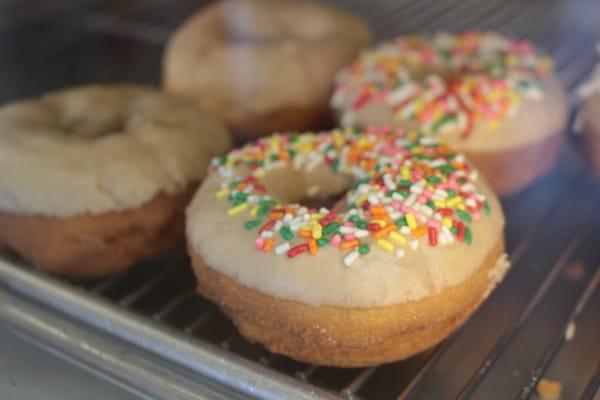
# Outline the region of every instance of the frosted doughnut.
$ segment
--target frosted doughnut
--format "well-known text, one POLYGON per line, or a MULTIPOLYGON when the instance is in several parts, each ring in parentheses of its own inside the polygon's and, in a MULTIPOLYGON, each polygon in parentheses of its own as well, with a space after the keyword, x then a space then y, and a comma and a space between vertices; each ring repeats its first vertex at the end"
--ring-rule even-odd
POLYGON ((330 125, 332 120, 328 103, 333 87, 333 77, 336 71, 357 55, 359 50, 368 44, 371 36, 368 27, 358 18, 335 8, 311 1, 267 0, 225 0, 209 5, 190 17, 177 31, 170 40, 163 61, 163 83, 166 90, 194 99, 203 107, 221 116, 237 137, 249 137, 268 134, 278 131, 314 129, 330 125))
POLYGON ((187 210, 187 234, 189 251, 198 281, 198 291, 219 305, 248 339, 262 343, 271 350, 307 362, 336 366, 364 366, 406 358, 439 342, 465 320, 502 277, 508 266, 504 253, 503 229, 504 217, 496 196, 460 153, 430 137, 375 128, 364 131, 345 129, 320 134, 276 135, 247 145, 213 161, 207 177, 187 210), (305 199, 323 199, 344 192, 344 196, 334 207, 311 208, 300 204, 305 199))
POLYGON ((7 104, 0 109, 0 244, 17 252, 41 269, 63 275, 82 278, 103 276, 116 273, 135 262, 171 248, 183 238, 183 222, 182 211, 194 189, 203 177, 211 158, 226 151, 230 145, 230 139, 223 124, 191 103, 147 88, 125 85, 110 86, 89 86, 56 92, 34 99, 7 104))
POLYGON ((429 135, 439 137, 464 152, 486 177, 499 194, 510 194, 523 188, 552 168, 562 140, 568 116, 568 106, 565 94, 552 70, 551 60, 538 52, 530 42, 510 39, 493 32, 467 32, 460 34, 439 33, 428 35, 401 37, 364 51, 358 59, 339 72, 331 104, 338 114, 343 126, 357 125, 362 126, 387 124, 393 127, 417 128, 429 135))

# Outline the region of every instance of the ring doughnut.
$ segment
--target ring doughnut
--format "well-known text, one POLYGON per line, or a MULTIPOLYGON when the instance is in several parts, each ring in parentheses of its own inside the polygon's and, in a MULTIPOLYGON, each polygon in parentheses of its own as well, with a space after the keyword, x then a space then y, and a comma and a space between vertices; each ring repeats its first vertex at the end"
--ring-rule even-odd
POLYGON ((226 151, 230 145, 228 134, 222 123, 189 102, 145 88, 126 85, 90 86, 55 92, 35 99, 11 103, 0 108, 0 245, 17 252, 39 269, 72 278, 95 278, 116 274, 132 264, 171 249, 184 240, 184 208, 204 174, 211 158, 226 151))
POLYGON ((271 351, 316 364, 347 367, 365 366, 403 359, 435 345, 462 323, 498 283, 508 268, 503 241, 504 216, 496 196, 461 154, 432 137, 373 127, 365 131, 348 128, 319 134, 275 135, 244 146, 212 161, 209 173, 187 210, 187 244, 198 281, 198 292, 218 304, 248 339, 262 343, 271 351), (341 194, 342 198, 332 208, 303 206, 305 200, 318 201, 341 194))
POLYGON ((333 87, 333 77, 336 71, 357 55, 359 50, 368 44, 371 36, 368 27, 358 18, 339 10, 314 2, 303 2, 284 0, 224 0, 204 8, 185 22, 169 41, 163 61, 163 84, 166 90, 195 100, 204 108, 221 117, 237 137, 249 137, 268 134, 278 131, 316 129, 331 124, 332 118, 328 103, 333 87))
POLYGON ((335 92, 330 103, 339 115, 342 126, 357 125, 387 124, 393 127, 419 128, 429 135, 438 136, 465 153, 484 175, 498 194, 510 194, 522 189, 553 166, 564 134, 568 116, 568 106, 565 94, 553 72, 550 59, 538 53, 530 42, 512 40, 491 32, 468 32, 454 35, 446 33, 401 37, 363 52, 357 60, 338 73, 335 92))

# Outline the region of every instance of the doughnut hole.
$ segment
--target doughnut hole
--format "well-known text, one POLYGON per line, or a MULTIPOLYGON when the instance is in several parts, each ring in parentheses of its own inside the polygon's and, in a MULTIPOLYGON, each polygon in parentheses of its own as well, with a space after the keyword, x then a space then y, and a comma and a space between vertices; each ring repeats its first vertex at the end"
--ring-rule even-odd
POLYGON ((326 207, 330 209, 335 208, 337 212, 342 211, 345 204, 346 192, 353 182, 353 178, 347 175, 336 173, 329 168, 326 164, 321 164, 308 172, 306 169, 296 169, 291 166, 269 170, 263 179, 268 192, 272 198, 284 204, 296 203, 312 208, 326 207))

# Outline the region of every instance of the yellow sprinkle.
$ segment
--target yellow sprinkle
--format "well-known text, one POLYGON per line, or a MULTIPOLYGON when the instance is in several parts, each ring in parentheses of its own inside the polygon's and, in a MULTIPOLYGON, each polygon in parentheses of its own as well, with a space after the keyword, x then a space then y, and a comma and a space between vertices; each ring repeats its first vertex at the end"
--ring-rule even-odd
POLYGON ((374 223, 378 224, 380 227, 384 227, 385 226, 387 222, 383 220, 378 219, 374 219, 370 221, 373 223, 374 223))
POLYGON ((307 225, 303 225, 300 229, 300 231, 312 231, 312 225, 310 224, 305 224, 307 225))
POLYGON ((403 179, 409 179, 411 178, 410 169, 407 167, 402 167, 401 171, 401 175, 403 179))
POLYGON ((228 189, 223 189, 216 192, 216 197, 218 198, 222 198, 226 196, 230 193, 230 190, 228 189))
POLYGON ((324 215, 317 213, 313 213, 315 214, 311 214, 310 218, 314 221, 315 220, 321 219, 323 216, 324 215))
POLYGON ((247 208, 248 204, 247 203, 243 203, 229 209, 227 212, 227 213, 229 216, 233 216, 243 211, 247 208))
POLYGON ((366 194, 361 196, 355 201, 355 204, 359 205, 363 203, 368 197, 366 194))
POLYGON ((442 224, 448 228, 450 229, 452 227, 453 223, 451 219, 447 217, 444 217, 442 220, 442 224))
POLYGON ((464 204, 460 204, 456 206, 456 208, 464 211, 465 210, 465 206, 464 204))
POLYGON ((399 244, 405 244, 407 243, 407 239, 396 231, 391 231, 389 235, 390 239, 399 244))
POLYGON ((260 207, 258 206, 256 206, 252 208, 250 212, 251 216, 256 216, 260 207))
POLYGON ((312 235, 314 239, 318 239, 321 238, 322 234, 322 227, 321 225, 317 223, 318 224, 314 224, 312 228, 312 235))
POLYGON ((445 201, 441 200, 434 200, 434 204, 436 207, 437 208, 445 208, 446 204, 445 201))
POLYGON ((392 252, 394 249, 394 245, 389 241, 385 239, 379 239, 378 241, 377 239, 377 244, 385 250, 389 252, 392 252))
POLYGON ((415 218, 413 214, 409 213, 407 213, 405 217, 407 223, 410 229, 414 229, 417 227, 417 223, 415 218))
POLYGON ((459 204, 462 200, 459 196, 456 196, 452 198, 447 200, 446 201, 446 206, 449 207, 453 207, 459 204))

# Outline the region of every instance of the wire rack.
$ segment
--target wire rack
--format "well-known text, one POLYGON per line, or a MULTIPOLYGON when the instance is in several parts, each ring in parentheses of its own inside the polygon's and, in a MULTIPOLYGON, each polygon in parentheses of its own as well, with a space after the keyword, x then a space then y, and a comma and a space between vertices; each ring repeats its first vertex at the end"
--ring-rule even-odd
MULTIPOLYGON (((37 341, 49 343, 52 333, 17 315, 26 311, 50 324, 73 325, 70 335, 85 334, 90 330, 110 343, 126 343, 116 349, 139 347, 145 351, 136 362, 121 356, 109 361, 75 354, 71 355, 92 366, 110 365, 138 376, 138 380, 114 377, 155 398, 235 397, 392 399, 397 398, 530 398, 542 376, 563 382, 563 398, 599 399, 600 371, 600 183, 593 178, 575 150, 578 140, 573 134, 562 150, 559 161, 551 173, 521 194, 502 200, 507 218, 506 243, 514 266, 503 283, 460 330, 436 347, 408 360, 372 368, 339 369, 305 364, 269 352, 244 340, 215 306, 194 294, 195 281, 185 254, 176 254, 139 266, 119 278, 85 285, 67 285, 37 274, 16 260, 5 258, 0 267, 0 318, 37 333, 37 341), (176 373, 180 388, 189 384, 190 392, 177 394, 141 383, 144 373, 129 368, 134 364, 156 371, 154 379, 176 373), (191 390, 195 382, 212 390, 191 390)), ((172 31, 202 2, 153 0, 124 2, 58 2, 43 6, 27 2, 0 6, 0 26, 4 48, 1 100, 11 100, 48 90, 91 81, 126 81, 159 84, 161 52, 172 31)), ((600 3, 592 0, 560 1, 556 0, 508 1, 447 0, 351 1, 339 5, 368 19, 379 40, 410 32, 441 30, 492 29, 518 37, 529 38, 553 57, 559 76, 570 92, 587 76, 596 60, 594 45, 600 38, 600 3)), ((54 335, 54 346, 60 348, 60 335, 54 335)), ((112 347, 96 343, 109 354, 112 347)))

